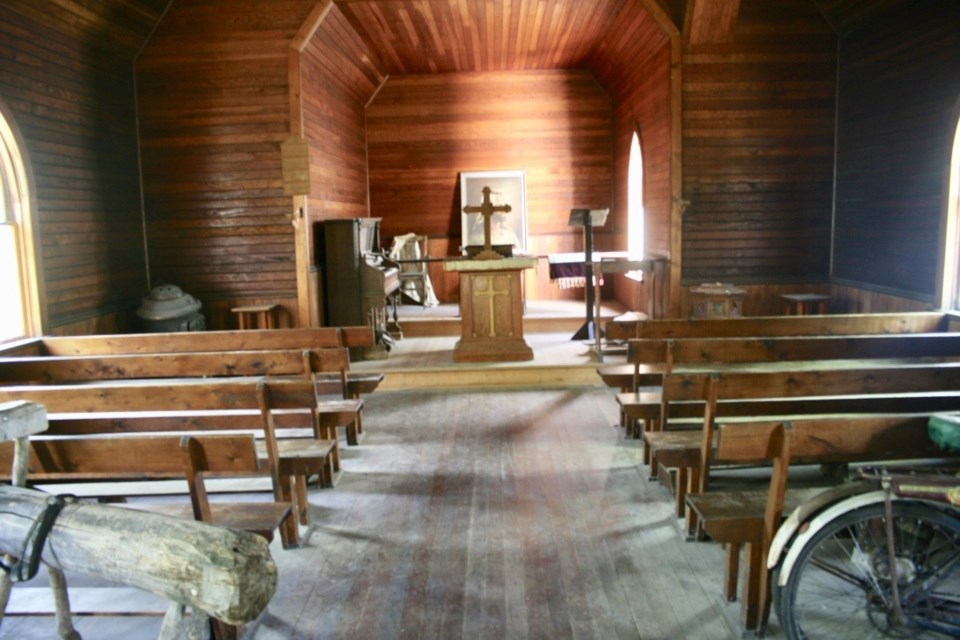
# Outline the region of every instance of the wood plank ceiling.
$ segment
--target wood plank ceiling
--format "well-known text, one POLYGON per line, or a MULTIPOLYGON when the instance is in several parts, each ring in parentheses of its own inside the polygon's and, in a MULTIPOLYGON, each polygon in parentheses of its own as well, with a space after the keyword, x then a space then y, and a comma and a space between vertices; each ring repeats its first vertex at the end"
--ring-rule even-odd
MULTIPOLYGON (((438 73, 580 68, 589 67, 591 54, 604 40, 618 21, 636 17, 638 8, 654 3, 659 4, 685 34, 688 43, 729 42, 742 0, 344 0, 334 0, 348 21, 376 56, 379 68, 391 75, 438 73)), ((810 0, 841 36, 867 21, 877 14, 901 4, 906 0, 810 0)))
POLYGON ((568 0, 505 0, 498 2, 479 0, 339 0, 337 4, 360 37, 381 57, 380 68, 393 75, 436 73, 579 68, 585 66, 591 52, 610 29, 612 21, 634 5, 634 0, 600 0, 572 2, 568 0))

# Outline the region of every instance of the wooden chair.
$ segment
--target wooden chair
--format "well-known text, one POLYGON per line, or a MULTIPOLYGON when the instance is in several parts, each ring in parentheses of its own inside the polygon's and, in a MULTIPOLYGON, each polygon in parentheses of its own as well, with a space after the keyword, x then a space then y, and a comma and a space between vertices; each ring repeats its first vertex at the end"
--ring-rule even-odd
MULTIPOLYGON (((277 379, 262 379, 257 384, 257 393, 265 436, 265 450, 257 455, 265 454, 271 471, 275 498, 278 502, 294 502, 300 523, 307 524, 307 479, 313 475, 319 475, 322 486, 332 486, 334 469, 339 458, 337 440, 322 438, 319 423, 314 412, 314 438, 276 440, 277 411, 285 409, 300 409, 312 398, 315 403, 315 383, 309 380, 277 379)), ((287 518, 281 531, 285 541, 299 541, 299 534, 294 518, 287 518)))
MULTIPOLYGON (((428 268, 426 262, 409 263, 405 262, 401 266, 399 274, 400 286, 398 294, 398 302, 402 303, 405 293, 409 299, 415 299, 409 292, 414 292, 419 298, 419 304, 425 307, 427 299, 427 292, 428 268)), ((417 257, 424 258, 428 256, 428 235, 416 235, 412 241, 416 246, 415 253, 417 257)))
MULTIPOLYGON (((315 423, 318 429, 317 438, 337 439, 336 426, 344 426, 348 445, 357 445, 362 431, 362 402, 356 389, 357 385, 351 386, 349 376, 349 354, 347 348, 302 351, 303 369, 314 382, 318 400, 315 416, 315 423), (338 400, 327 398, 320 401, 321 396, 333 394, 338 400)), ((335 458, 334 471, 339 470, 339 459, 335 458)))
MULTIPOLYGON (((258 459, 253 436, 184 436, 181 440, 193 513, 196 520, 219 526, 251 532, 261 536, 269 541, 273 540, 273 532, 283 526, 285 521, 293 521, 292 505, 288 502, 249 502, 209 503, 205 482, 207 474, 219 476, 247 475, 258 468, 258 459), (220 445, 231 440, 233 445, 228 447, 229 455, 220 455, 226 450, 220 445)), ((211 623, 216 640, 234 640, 239 637, 239 627, 212 618, 211 623)))
POLYGON ((183 436, 181 441, 192 508, 196 520, 219 526, 252 532, 270 541, 284 520, 292 516, 292 505, 288 502, 247 502, 209 503, 205 481, 208 476, 225 477, 249 476, 260 472, 254 436, 211 435, 207 436, 183 436))

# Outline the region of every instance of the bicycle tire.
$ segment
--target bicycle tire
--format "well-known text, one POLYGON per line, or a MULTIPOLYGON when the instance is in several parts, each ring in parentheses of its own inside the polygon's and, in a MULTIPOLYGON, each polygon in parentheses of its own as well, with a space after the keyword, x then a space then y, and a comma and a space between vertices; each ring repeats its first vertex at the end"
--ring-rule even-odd
POLYGON ((840 515, 828 523, 805 544, 784 587, 774 587, 774 605, 786 636, 790 640, 828 638, 943 638, 960 636, 960 518, 921 502, 898 501, 893 503, 896 538, 898 581, 907 624, 899 624, 887 604, 891 586, 885 528, 884 503, 871 504, 840 515), (923 628, 925 624, 941 626, 939 630, 923 628))

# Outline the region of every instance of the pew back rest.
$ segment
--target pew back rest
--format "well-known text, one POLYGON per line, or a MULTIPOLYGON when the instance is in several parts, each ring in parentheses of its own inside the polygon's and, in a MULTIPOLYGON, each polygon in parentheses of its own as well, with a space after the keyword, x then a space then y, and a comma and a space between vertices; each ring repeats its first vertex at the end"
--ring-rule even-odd
POLYGON ((910 359, 931 358, 942 359, 960 356, 960 333, 922 333, 922 334, 834 336, 698 338, 667 341, 667 349, 674 366, 689 365, 710 365, 718 363, 770 362, 837 360, 910 359))
POLYGON ((258 460, 255 443, 252 436, 221 436, 181 436, 179 444, 181 458, 188 485, 194 517, 198 521, 213 522, 206 484, 206 478, 214 476, 249 474, 259 470, 258 460), (230 451, 228 455, 223 455, 223 446, 235 439, 237 440, 235 449, 230 451))
MULTIPOLYGON (((164 418, 166 427, 181 424, 189 426, 196 421, 210 420, 212 425, 219 422, 227 426, 234 416, 259 415, 261 409, 256 385, 262 378, 223 378, 209 379, 194 378, 190 379, 119 381, 94 384, 35 385, 0 387, 0 402, 17 399, 29 400, 45 406, 52 426, 62 413, 64 418, 100 418, 107 420, 138 417, 148 420, 164 418)), ((280 409, 307 412, 316 409, 319 403, 313 380, 298 378, 285 378, 274 381, 280 409)))
MULTIPOLYGON (((72 336, 47 336, 40 339, 43 346, 43 355, 108 355, 193 352, 323 348, 350 346, 343 344, 340 328, 335 327, 274 329, 230 331, 176 332, 72 336)), ((351 331, 350 335, 359 335, 351 331)))
MULTIPOLYGON (((948 391, 960 389, 960 363, 949 362, 945 363, 924 363, 862 368, 849 367, 767 371, 728 371, 715 374, 716 397, 722 399, 813 397, 865 394, 879 394, 948 391)), ((703 374, 693 374, 696 381, 703 374)))
MULTIPOLYGON (((717 420, 723 405, 720 399, 746 400, 751 401, 766 398, 827 398, 831 396, 851 396, 850 402, 857 405, 856 412, 863 414, 878 414, 878 407, 873 406, 874 402, 884 405, 892 404, 884 396, 892 394, 921 393, 960 389, 960 366, 955 363, 873 369, 850 369, 762 372, 731 372, 711 374, 706 384, 698 478, 699 491, 704 491, 708 482, 710 466, 722 460, 719 451, 715 451, 714 434, 718 433, 717 420)), ((881 445, 882 441, 863 442, 851 440, 868 458, 875 453, 866 444, 881 445)), ((802 422, 803 427, 791 437, 799 446, 806 444, 803 435, 807 424, 818 424, 802 422)), ((853 419, 845 416, 837 425, 847 424, 853 419)), ((839 448, 841 457, 849 451, 839 448)), ((843 434, 841 430, 831 436, 843 434)), ((872 427, 879 423, 868 422, 872 427)))
POLYGON ((748 317, 716 319, 671 319, 618 322, 612 321, 607 324, 607 339, 651 338, 655 339, 701 337, 768 336, 780 336, 929 333, 949 330, 950 316, 941 312, 909 312, 899 313, 748 317))
POLYGON ((0 358, 0 384, 55 384, 90 381, 194 377, 274 376, 304 376, 322 372, 339 373, 340 392, 345 393, 346 377, 349 366, 349 351, 342 346, 316 349, 254 350, 238 351, 209 351, 174 353, 16 357, 0 358))
POLYGON ((669 339, 630 339, 627 345, 627 362, 634 366, 635 374, 645 365, 662 365, 665 374, 681 368, 712 369, 742 363, 769 363, 830 360, 931 359, 943 360, 960 358, 960 333, 923 333, 921 334, 833 336, 699 338, 669 339))
MULTIPOLYGON (((946 457, 927 436, 927 424, 931 413, 903 415, 855 415, 839 417, 798 417, 790 420, 790 460, 823 463, 916 459, 946 457)), ((771 458, 770 436, 783 421, 737 422, 726 422, 719 420, 717 430, 715 461, 727 463, 753 463, 771 458)))
MULTIPOLYGON (((81 475, 88 479, 133 480, 172 479, 185 478, 187 468, 179 434, 155 435, 128 434, 124 435, 99 435, 47 438, 39 437, 30 439, 28 473, 31 480, 62 480, 81 475)), ((229 434, 225 435, 205 435, 197 439, 203 448, 208 470, 221 474, 249 475, 259 471, 254 436, 250 434, 229 434)), ((13 442, 2 442, 0 446, 0 468, 10 470, 13 456, 13 442)))
MULTIPOLYGON (((857 396, 863 397, 865 401, 883 396, 915 394, 941 394, 935 410, 945 410, 953 406, 952 392, 960 391, 960 363, 948 362, 878 366, 870 368, 858 368, 847 366, 800 369, 705 372, 673 372, 664 376, 660 399, 661 429, 666 429, 671 418, 703 414, 705 427, 710 428, 710 420, 726 408, 732 407, 732 415, 742 415, 746 411, 763 412, 763 400, 775 400, 769 406, 787 407, 808 399, 813 410, 818 405, 834 411, 850 412, 851 406, 858 404, 857 396), (744 400, 743 406, 728 401, 744 400)), ((904 397, 902 406, 921 401, 904 397)), ((887 404, 895 405, 898 401, 892 400, 887 404)))

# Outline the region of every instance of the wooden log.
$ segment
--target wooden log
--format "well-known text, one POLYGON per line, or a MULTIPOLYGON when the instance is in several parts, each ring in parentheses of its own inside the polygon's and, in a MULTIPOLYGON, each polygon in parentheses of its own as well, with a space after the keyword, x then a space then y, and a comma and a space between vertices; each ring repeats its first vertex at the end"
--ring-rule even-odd
MULTIPOLYGON (((255 619, 267 606, 276 588, 277 571, 266 541, 255 534, 212 526, 204 523, 104 505, 76 502, 65 505, 49 534, 42 558, 46 563, 64 570, 74 571, 140 588, 187 606, 193 607, 229 624, 241 624, 255 619)), ((0 485, 0 552, 18 555, 33 523, 44 510, 50 496, 38 491, 0 485)))

